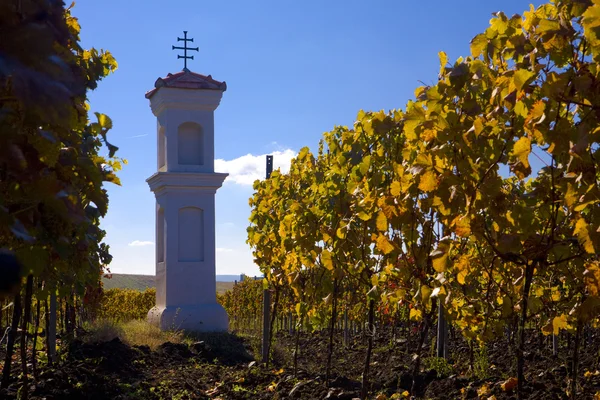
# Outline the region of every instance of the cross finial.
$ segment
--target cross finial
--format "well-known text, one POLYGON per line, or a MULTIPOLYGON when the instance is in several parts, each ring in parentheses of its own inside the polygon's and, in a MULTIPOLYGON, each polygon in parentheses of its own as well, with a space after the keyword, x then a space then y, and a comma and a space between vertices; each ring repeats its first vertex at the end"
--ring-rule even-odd
POLYGON ((193 60, 195 56, 189 56, 187 55, 187 51, 199 51, 199 47, 191 48, 192 47, 187 47, 187 42, 193 42, 194 38, 187 38, 187 31, 184 31, 184 38, 177 38, 178 41, 183 41, 185 46, 181 47, 176 46, 172 45, 172 50, 179 49, 184 50, 184 56, 178 55, 178 59, 184 59, 184 71, 189 71, 187 68, 187 59, 189 59, 193 60))

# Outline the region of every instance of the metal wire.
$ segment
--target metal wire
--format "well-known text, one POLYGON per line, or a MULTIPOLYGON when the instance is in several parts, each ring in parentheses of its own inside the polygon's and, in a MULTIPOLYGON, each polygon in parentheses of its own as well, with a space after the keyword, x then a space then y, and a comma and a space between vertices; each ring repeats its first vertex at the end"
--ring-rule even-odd
POLYGON ((0 346, 4 340, 7 336, 11 329, 10 325, 9 327, 7 327, 4 334, 0 340, 0 346))

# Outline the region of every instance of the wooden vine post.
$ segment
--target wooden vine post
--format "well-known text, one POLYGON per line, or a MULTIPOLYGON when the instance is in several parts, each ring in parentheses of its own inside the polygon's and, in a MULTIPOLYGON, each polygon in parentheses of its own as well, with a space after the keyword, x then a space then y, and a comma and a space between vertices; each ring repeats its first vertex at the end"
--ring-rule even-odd
MULTIPOLYGON (((263 291, 263 321, 262 350, 262 361, 268 366, 269 361, 270 345, 270 293, 267 287, 263 291)), ((270 178, 273 168, 273 155, 266 155, 266 179, 270 178)))

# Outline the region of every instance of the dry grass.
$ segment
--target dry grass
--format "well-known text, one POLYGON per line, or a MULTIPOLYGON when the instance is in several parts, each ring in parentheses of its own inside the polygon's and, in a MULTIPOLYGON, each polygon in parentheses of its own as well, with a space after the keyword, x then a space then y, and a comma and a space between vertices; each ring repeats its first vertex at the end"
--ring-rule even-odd
POLYGON ((103 320, 98 320, 85 326, 86 334, 82 339, 88 343, 95 343, 104 342, 112 340, 117 337, 122 338, 123 332, 119 324, 115 322, 109 320, 101 319, 103 320))
POLYGON ((131 346, 137 345, 138 346, 145 345, 154 350, 162 344, 166 342, 177 343, 185 343, 187 339, 181 331, 161 331, 158 327, 151 324, 144 320, 133 320, 126 322, 116 322, 108 320, 99 320, 86 327, 87 333, 84 339, 86 342, 93 343, 109 341, 117 337, 125 343, 131 346))

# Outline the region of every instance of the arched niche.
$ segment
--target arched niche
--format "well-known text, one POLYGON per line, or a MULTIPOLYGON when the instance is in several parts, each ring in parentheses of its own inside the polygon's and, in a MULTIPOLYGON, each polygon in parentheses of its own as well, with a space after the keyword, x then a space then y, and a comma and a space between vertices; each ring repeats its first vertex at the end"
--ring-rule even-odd
POLYGON ((204 217, 202 209, 195 207, 185 207, 178 210, 178 260, 181 262, 195 262, 204 261, 204 217))
POLYGON ((204 133, 202 128, 199 124, 191 122, 182 123, 178 128, 178 165, 195 165, 200 166, 204 164, 204 133))
POLYGON ((166 166, 166 154, 167 148, 165 129, 164 127, 160 126, 158 130, 158 142, 157 146, 158 158, 158 167, 159 171, 165 170, 166 166))
POLYGON ((157 239, 156 248, 156 257, 158 263, 164 262, 165 256, 165 246, 166 226, 165 222, 164 209, 158 206, 157 212, 156 223, 156 241, 157 239))

